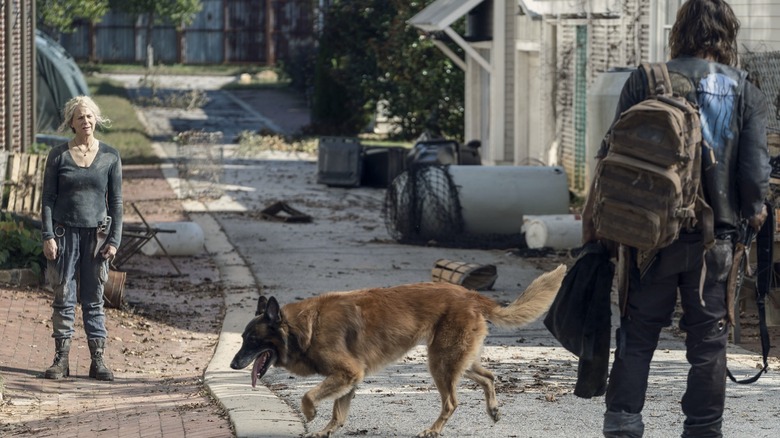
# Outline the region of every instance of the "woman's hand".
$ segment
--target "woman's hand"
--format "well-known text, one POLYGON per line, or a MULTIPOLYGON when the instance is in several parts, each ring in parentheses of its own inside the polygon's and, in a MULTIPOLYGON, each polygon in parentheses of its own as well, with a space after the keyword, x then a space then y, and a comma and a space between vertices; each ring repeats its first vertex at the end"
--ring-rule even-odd
POLYGON ((43 244, 43 252, 46 259, 52 261, 57 258, 58 247, 56 239, 52 238, 44 241, 43 244))

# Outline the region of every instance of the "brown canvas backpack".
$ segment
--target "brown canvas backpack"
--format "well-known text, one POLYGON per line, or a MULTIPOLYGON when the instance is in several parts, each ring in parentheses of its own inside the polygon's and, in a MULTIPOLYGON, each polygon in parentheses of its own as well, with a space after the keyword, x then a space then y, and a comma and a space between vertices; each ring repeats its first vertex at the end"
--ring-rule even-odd
POLYGON ((664 247, 676 240, 681 229, 701 229, 708 247, 714 242, 712 211, 704 199, 701 184, 703 142, 698 108, 683 97, 674 95, 666 63, 641 64, 648 79, 648 97, 622 113, 607 133, 608 153, 597 165, 594 187, 593 223, 598 237, 643 250, 651 250, 664 247))

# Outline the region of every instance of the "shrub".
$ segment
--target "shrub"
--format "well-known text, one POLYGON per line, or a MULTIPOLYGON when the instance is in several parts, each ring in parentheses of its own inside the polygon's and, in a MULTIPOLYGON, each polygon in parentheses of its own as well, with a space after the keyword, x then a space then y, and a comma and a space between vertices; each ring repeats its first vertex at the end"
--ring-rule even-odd
POLYGON ((0 219, 0 269, 29 268, 37 275, 41 274, 45 261, 43 254, 42 242, 39 230, 35 229, 20 221, 14 221, 10 215, 6 215, 0 219))
MULTIPOLYGON (((439 51, 431 38, 421 36, 418 30, 406 22, 433 0, 411 2, 400 0, 342 0, 331 2, 326 12, 325 26, 319 39, 319 49, 314 67, 312 106, 312 130, 320 135, 355 135, 364 129, 376 112, 377 102, 385 102, 385 115, 396 124, 398 139, 411 140, 426 132, 462 141, 464 108, 464 72, 439 51)), ((465 20, 461 19, 452 26, 457 32, 465 29, 465 20)), ((462 53, 461 49, 446 39, 441 39, 456 53, 462 53)))

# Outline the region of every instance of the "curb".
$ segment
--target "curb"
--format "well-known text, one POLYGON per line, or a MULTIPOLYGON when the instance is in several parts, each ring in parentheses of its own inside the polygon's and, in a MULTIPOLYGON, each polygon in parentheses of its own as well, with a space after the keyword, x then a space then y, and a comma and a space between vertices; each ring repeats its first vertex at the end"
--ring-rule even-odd
MULTIPOLYGON (((250 370, 237 371, 230 368, 230 361, 241 345, 243 330, 247 322, 253 318, 258 296, 257 282, 249 268, 204 204, 196 201, 182 200, 183 208, 204 232, 204 247, 217 266, 221 282, 225 288, 224 293, 225 313, 216 349, 204 373, 203 379, 205 387, 227 412, 237 438, 302 436, 305 432, 303 421, 291 407, 273 394, 267 386, 261 385, 251 388, 250 370)), ((180 186, 176 167, 163 162, 161 169, 169 185, 173 188, 180 186)), ((170 159, 160 144, 153 143, 156 153, 164 160, 170 159)))
POLYGON ((219 268, 221 280, 226 289, 224 295, 226 309, 222 328, 214 355, 204 373, 204 382, 211 393, 223 406, 228 412, 237 437, 278 437, 300 436, 305 432, 301 420, 287 404, 281 401, 265 385, 259 385, 255 388, 251 388, 249 372, 232 370, 229 365, 235 352, 240 348, 242 341, 241 335, 246 324, 254 315, 254 310, 258 295, 251 272, 232 246, 216 221, 208 214, 193 214, 193 219, 205 230, 204 235, 208 236, 205 243, 207 250, 219 268))

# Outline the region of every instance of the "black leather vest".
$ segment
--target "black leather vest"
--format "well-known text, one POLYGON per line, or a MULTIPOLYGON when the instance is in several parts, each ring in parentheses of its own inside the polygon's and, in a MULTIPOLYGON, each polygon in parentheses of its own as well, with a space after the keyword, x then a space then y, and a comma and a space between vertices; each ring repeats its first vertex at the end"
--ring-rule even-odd
POLYGON ((701 90, 701 81, 710 74, 720 74, 734 81, 733 85, 722 91, 726 93, 733 93, 734 105, 730 119, 724 123, 728 126, 728 135, 721 135, 721 146, 715 149, 717 163, 709 163, 704 159, 703 183, 706 200, 713 209, 716 227, 721 230, 736 227, 738 222, 739 202, 735 186, 737 155, 742 123, 744 89, 747 73, 731 67, 697 58, 684 57, 675 59, 667 63, 675 92, 686 97, 689 101, 699 104, 700 99, 696 89, 701 90))

